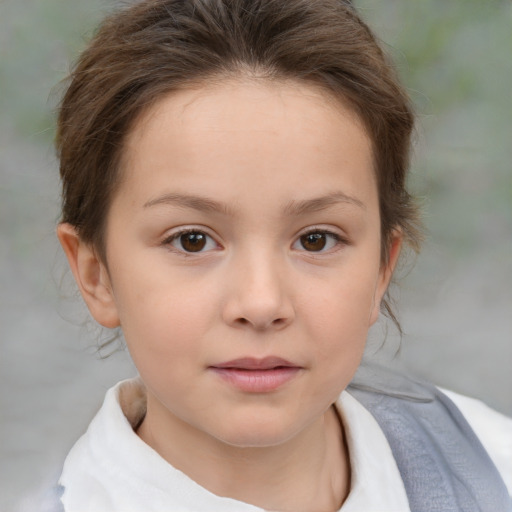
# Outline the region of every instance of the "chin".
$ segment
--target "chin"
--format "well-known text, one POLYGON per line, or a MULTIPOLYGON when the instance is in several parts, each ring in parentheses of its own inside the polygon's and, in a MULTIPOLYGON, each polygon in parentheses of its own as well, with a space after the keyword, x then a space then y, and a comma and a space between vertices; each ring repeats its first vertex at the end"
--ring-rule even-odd
POLYGON ((304 427, 291 423, 288 418, 281 418, 269 417, 265 418, 259 417, 257 418, 248 418, 242 421, 233 421, 228 424, 224 424, 215 437, 224 444, 238 448, 262 448, 278 446, 285 443, 296 436, 304 427))

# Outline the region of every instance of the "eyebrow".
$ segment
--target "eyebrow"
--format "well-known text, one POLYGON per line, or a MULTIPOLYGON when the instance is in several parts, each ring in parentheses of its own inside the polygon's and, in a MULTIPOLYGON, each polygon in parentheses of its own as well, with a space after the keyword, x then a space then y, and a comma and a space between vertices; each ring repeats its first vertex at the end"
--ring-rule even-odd
MULTIPOLYGON (((168 193, 148 201, 143 206, 147 208, 159 205, 169 205, 188 208, 208 213, 220 213, 226 215, 234 215, 237 213, 227 205, 221 202, 199 196, 193 195, 174 193, 168 193)), ((364 203, 358 199, 339 191, 321 197, 297 201, 292 201, 287 204, 283 210, 284 214, 288 216, 296 216, 321 211, 340 204, 347 204, 356 206, 366 210, 364 203)))
POLYGON ((150 200, 144 204, 144 208, 147 208, 158 205, 171 205, 193 209, 208 213, 221 213, 227 215, 229 215, 233 213, 229 207, 223 203, 210 199, 198 196, 174 193, 168 193, 154 199, 150 200))
POLYGON ((340 191, 337 191, 321 197, 298 201, 292 201, 285 206, 284 213, 291 216, 295 215, 299 215, 321 211, 340 204, 347 204, 355 206, 365 210, 366 208, 364 203, 360 200, 354 197, 348 195, 340 191))

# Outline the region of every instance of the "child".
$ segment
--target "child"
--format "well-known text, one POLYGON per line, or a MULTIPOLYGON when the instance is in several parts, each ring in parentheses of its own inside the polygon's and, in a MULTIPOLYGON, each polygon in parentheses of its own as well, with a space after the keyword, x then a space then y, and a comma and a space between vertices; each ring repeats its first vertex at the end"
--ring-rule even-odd
POLYGON ((491 411, 480 421, 485 407, 452 394, 453 401, 437 389, 373 367, 359 369, 368 331, 382 310, 395 319, 385 295, 403 244, 417 250, 420 238, 415 204, 405 187, 413 118, 408 98, 377 43, 350 3, 337 0, 146 0, 108 18, 78 62, 61 106, 57 141, 63 186, 63 216, 57 232, 83 297, 94 319, 108 329, 120 326, 140 378, 119 383, 108 392, 102 409, 68 456, 61 478, 65 511, 342 511, 512 511, 504 478, 509 479, 512 463, 509 420, 491 411))

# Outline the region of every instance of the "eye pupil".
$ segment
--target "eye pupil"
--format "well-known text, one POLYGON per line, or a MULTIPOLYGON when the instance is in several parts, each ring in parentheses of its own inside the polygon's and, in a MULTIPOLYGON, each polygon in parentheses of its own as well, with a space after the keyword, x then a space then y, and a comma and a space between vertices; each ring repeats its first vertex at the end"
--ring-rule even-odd
POLYGON ((325 248, 327 240, 326 235, 322 233, 311 233, 304 235, 300 238, 302 246, 309 251, 320 251, 325 248))
POLYGON ((180 235, 180 242, 184 250, 188 252, 199 252, 205 247, 206 243, 206 237, 203 233, 197 232, 191 232, 180 235))

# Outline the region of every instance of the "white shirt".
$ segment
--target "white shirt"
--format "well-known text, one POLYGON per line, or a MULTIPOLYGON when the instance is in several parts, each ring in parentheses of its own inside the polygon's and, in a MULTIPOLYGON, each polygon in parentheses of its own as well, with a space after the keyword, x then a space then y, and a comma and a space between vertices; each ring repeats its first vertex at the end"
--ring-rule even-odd
MULTIPOLYGON (((60 482, 65 488, 62 499, 66 512, 186 512, 214 511, 239 512, 263 512, 260 508, 229 498, 216 496, 173 467, 137 436, 133 429, 145 409, 144 387, 138 378, 118 383, 108 391, 103 405, 86 432, 77 442, 66 459, 60 482)), ((410 512, 406 492, 397 466, 386 438, 372 415, 350 394, 343 392, 336 404, 345 429, 351 465, 351 490, 340 511, 345 512, 410 512)), ((512 420, 492 410, 479 401, 445 391, 463 413, 496 465, 512 495, 512 420)))

